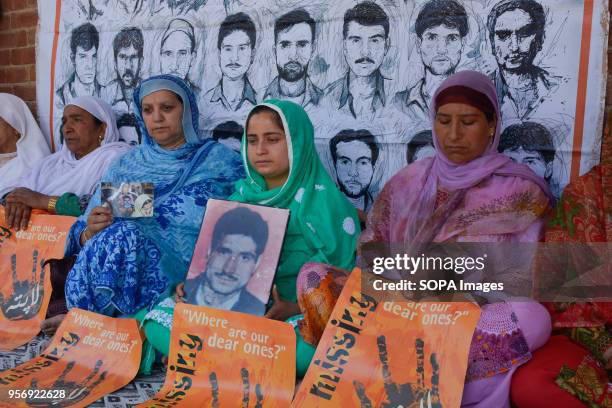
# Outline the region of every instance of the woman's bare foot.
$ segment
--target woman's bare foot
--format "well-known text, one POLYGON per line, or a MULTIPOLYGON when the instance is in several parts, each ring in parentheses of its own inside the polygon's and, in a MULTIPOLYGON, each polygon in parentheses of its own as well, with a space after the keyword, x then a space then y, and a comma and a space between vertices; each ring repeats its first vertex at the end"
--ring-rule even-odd
POLYGON ((41 330, 45 335, 49 336, 53 336, 66 315, 67 314, 61 314, 44 320, 41 324, 41 330))

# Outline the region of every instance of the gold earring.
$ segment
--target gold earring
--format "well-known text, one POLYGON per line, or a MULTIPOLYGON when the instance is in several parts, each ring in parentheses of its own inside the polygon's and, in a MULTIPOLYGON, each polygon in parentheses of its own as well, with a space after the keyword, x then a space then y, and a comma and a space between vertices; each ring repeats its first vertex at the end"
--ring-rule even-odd
POLYGON ((98 139, 100 144, 103 142, 104 138, 104 134, 103 133, 99 135, 98 139))

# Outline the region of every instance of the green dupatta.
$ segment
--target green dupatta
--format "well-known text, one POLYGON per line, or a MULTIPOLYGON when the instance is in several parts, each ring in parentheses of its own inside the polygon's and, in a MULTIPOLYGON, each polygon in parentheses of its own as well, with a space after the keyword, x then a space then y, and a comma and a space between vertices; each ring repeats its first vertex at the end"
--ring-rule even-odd
POLYGON ((304 109, 295 103, 270 99, 261 104, 275 110, 280 116, 283 123, 288 146, 290 169, 288 178, 284 185, 267 191, 264 179, 249 163, 247 157, 246 126, 241 148, 242 157, 248 176, 236 183, 236 191, 228 200, 287 209, 291 211, 277 270, 275 281, 280 297, 293 302, 297 301, 296 282, 299 269, 307 262, 319 262, 350 270, 354 265, 355 250, 360 229, 357 213, 355 209, 339 190, 326 171, 315 149, 313 125, 304 109))

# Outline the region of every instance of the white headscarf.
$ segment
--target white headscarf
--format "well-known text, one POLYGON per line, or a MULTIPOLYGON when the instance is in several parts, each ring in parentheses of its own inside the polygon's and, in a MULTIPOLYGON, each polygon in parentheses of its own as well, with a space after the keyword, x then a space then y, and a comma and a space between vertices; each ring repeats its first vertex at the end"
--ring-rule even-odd
POLYGON ((23 175, 28 173, 33 167, 39 163, 41 159, 50 154, 50 150, 46 141, 37 123, 25 102, 17 96, 5 93, 0 93, 0 117, 19 133, 20 137, 16 145, 16 156, 8 161, 4 165, 0 165, 0 197, 11 191, 23 175))
POLYGON ((115 116, 110 106, 100 99, 90 96, 81 96, 72 100, 67 106, 72 105, 77 106, 85 110, 101 121, 106 124, 106 130, 100 146, 85 156, 77 160, 65 143, 59 152, 53 154, 45 159, 24 178, 19 182, 19 186, 47 195, 59 195, 69 192, 79 196, 89 194, 93 194, 101 178, 109 166, 116 158, 129 150, 130 146, 123 142, 119 142, 119 132, 117 128, 115 116))

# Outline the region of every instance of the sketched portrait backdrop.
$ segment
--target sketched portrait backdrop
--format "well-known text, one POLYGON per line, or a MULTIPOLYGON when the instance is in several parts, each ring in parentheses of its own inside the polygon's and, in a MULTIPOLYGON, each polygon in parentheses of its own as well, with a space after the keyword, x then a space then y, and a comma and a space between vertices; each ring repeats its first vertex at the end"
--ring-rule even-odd
MULTIPOLYGON (((380 152, 367 192, 374 200, 386 181, 407 164, 406 147, 417 133, 431 129, 427 111, 435 87, 451 73, 472 68, 488 75, 496 84, 501 105, 503 127, 532 121, 545 127, 553 140, 551 187, 558 196, 570 178, 585 172, 599 162, 605 93, 609 10, 606 0, 381 0, 361 2, 353 0, 326 1, 280 0, 137 0, 58 0, 39 3, 40 24, 37 61, 37 91, 42 126, 56 150, 60 143, 59 126, 65 99, 84 93, 98 94, 112 104, 121 122, 120 130, 128 142, 137 143, 130 87, 117 81, 119 72, 125 72, 114 55, 113 42, 122 29, 136 27, 143 35, 142 57, 131 56, 135 86, 141 79, 161 72, 161 45, 167 29, 179 33, 166 38, 171 44, 166 61, 190 61, 186 76, 198 99, 202 137, 211 137, 214 127, 231 120, 243 126, 250 107, 268 95, 297 101, 303 105, 314 123, 317 149, 331 177, 338 180, 328 142, 343 129, 365 129, 374 136, 380 152), (95 58, 91 58, 91 40, 80 40, 81 61, 72 57, 71 41, 74 30, 89 22, 100 36, 95 58), (312 27, 304 20, 278 27, 275 39, 275 25, 299 9, 313 22, 312 27), (291 82, 280 77, 281 63, 297 72, 291 82), (185 55, 185 38, 193 39, 193 52, 185 55), (238 13, 244 13, 254 29, 243 21, 236 23, 238 13), (94 60, 95 75, 84 65, 76 64, 94 60), (217 41, 224 23, 227 43, 217 41), (279 56, 277 52, 280 46, 289 47, 279 56)), ((527 150, 549 157, 551 153, 538 151, 541 146, 525 146, 527 150)), ((124 42, 124 54, 135 51, 124 42)))

